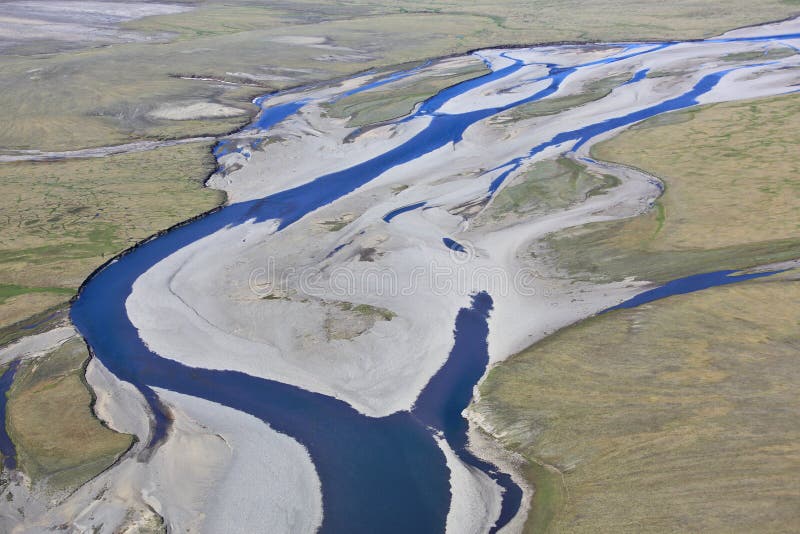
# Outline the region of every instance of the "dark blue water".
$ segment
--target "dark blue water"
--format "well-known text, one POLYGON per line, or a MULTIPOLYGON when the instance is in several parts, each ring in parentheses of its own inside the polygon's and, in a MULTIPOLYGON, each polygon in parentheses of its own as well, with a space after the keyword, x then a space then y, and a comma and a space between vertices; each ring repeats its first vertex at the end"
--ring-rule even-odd
MULTIPOLYGON (((155 441, 163 438, 169 422, 152 388, 162 388, 211 400, 259 417, 279 431, 292 436, 309 449, 323 485, 324 532, 443 532, 450 499, 449 470, 428 428, 408 412, 376 420, 361 415, 341 401, 273 381, 256 378, 241 373, 190 368, 148 351, 126 314, 125 303, 135 280, 153 265, 182 248, 221 229, 251 220, 281 219, 281 230, 310 212, 343 196, 394 166, 413 159, 458 138, 469 125, 490 115, 489 110, 464 114, 435 116, 430 125, 412 140, 376 158, 263 199, 230 205, 146 242, 106 266, 87 281, 71 309, 72 320, 99 358, 114 375, 135 385, 143 393, 156 417, 155 441)), ((483 76, 487 80, 497 79, 521 65, 516 64, 508 69, 483 76)), ((541 95, 550 94, 567 73, 561 73, 541 95)), ((475 80, 465 83, 464 90, 475 85, 475 80)), ((460 360, 455 353, 450 359, 460 360)))
MULTIPOLYGON (((98 274, 85 288, 71 312, 76 325, 90 340, 94 351, 113 374, 151 395, 153 388, 161 388, 210 400, 256 416, 278 431, 290 435, 308 448, 322 483, 324 517, 322 532, 443 532, 450 501, 449 473, 444 457, 431 435, 431 430, 442 430, 464 460, 491 471, 491 466, 472 457, 465 449, 465 423, 460 426, 455 423, 471 398, 471 388, 481 375, 489 357, 486 349, 487 319, 492 300, 485 294, 476 295, 471 308, 462 310, 456 319, 455 344, 447 363, 426 388, 412 413, 402 412, 383 418, 372 418, 361 415, 344 402, 292 386, 235 372, 191 368, 152 353, 142 343, 124 311, 124 299, 130 292, 129 279, 138 269, 135 251, 98 274), (452 427, 462 434, 448 436, 452 427)), ((492 475, 506 487, 507 495, 514 495, 520 490, 504 475, 492 475)), ((504 505, 507 517, 512 517, 519 504, 517 499, 504 505)), ((174 232, 188 231, 194 225, 187 225, 174 232)))
POLYGON ((729 270, 722 270, 714 272, 692 275, 671 281, 657 288, 642 293, 632 298, 606 310, 602 313, 614 310, 626 308, 631 308, 670 296, 689 293, 713 287, 731 284, 773 275, 784 271, 780 270, 737 274, 739 271, 729 270))
POLYGON ((503 488, 503 498, 500 517, 493 532, 513 518, 521 504, 522 492, 508 474, 496 471, 495 466, 478 458, 467 449, 468 439, 468 424, 461 414, 471 401, 473 387, 482 376, 489 361, 487 340, 488 332, 488 319, 492 306, 492 299, 487 293, 482 292, 473 297, 472 306, 459 312, 454 333, 455 343, 447 362, 431 380, 417 399, 412 413, 427 426, 442 431, 448 444, 462 461, 486 473, 503 488))
POLYGON ((454 251, 459 252, 466 252, 466 249, 459 243, 450 238, 445 237, 443 240, 444 245, 448 248, 454 251))
POLYGON ((7 422, 7 394, 13 382, 20 360, 15 360, 10 363, 8 368, 0 378, 0 423, 0 453, 4 456, 3 465, 4 469, 12 469, 16 468, 16 450, 14 444, 8 435, 6 426, 7 422))
MULTIPOLYGON (((466 423, 459 417, 488 361, 486 350, 486 320, 492 303, 487 294, 476 295, 470 308, 461 311, 456 319, 455 345, 446 363, 425 389, 413 410, 378 419, 362 416, 344 402, 292 386, 235 372, 191 368, 149 352, 126 315, 125 303, 134 281, 154 264, 186 246, 221 229, 251 220, 281 219, 280 229, 363 185, 388 170, 451 143, 457 143, 468 126, 497 113, 553 94, 568 75, 585 66, 617 61, 670 46, 671 42, 656 46, 629 46, 621 55, 574 67, 549 66, 548 86, 531 96, 501 107, 458 114, 442 114, 437 111, 448 100, 478 86, 512 74, 524 66, 518 59, 505 68, 447 89, 425 102, 416 115, 431 115, 430 124, 410 140, 385 153, 344 170, 325 175, 303 185, 261 199, 228 206, 138 246, 94 275, 83 287, 71 310, 72 320, 109 371, 140 388, 156 414, 155 441, 164 435, 168 422, 151 388, 162 388, 207 399, 259 417, 280 432, 290 435, 308 448, 323 484, 324 532, 443 532, 450 500, 449 473, 429 428, 441 430, 453 449, 466 462, 488 472, 506 490, 500 527, 517 511, 521 493, 508 477, 466 451, 466 423)), ((715 85, 727 70, 705 78, 688 94, 640 112, 557 135, 547 146, 566 141, 584 142, 594 135, 656 114, 696 103, 695 98, 715 85)), ((303 105, 300 101, 266 109, 252 127, 262 129, 289 116, 303 105)))
POLYGON ((383 220, 388 223, 395 217, 403 213, 417 209, 426 205, 425 201, 413 204, 395 209, 384 215, 383 220))
MULTIPOLYGON (((308 103, 310 99, 302 99, 272 106, 263 106, 273 95, 265 95, 254 100, 253 103, 263 108, 253 123, 243 128, 243 132, 254 130, 267 130, 297 112, 308 103)), ((397 81, 410 76, 427 67, 432 62, 428 61, 414 68, 389 74, 374 81, 344 92, 332 100, 332 102, 397 81)), ((236 139, 225 139, 218 142, 213 149, 213 154, 218 158, 233 152, 244 153, 249 159, 249 154, 243 146, 239 146, 236 139)), ((251 142, 250 149, 256 149, 251 142)))
POLYGON ((646 78, 650 70, 649 68, 645 68, 636 72, 632 78, 622 85, 627 85, 634 84, 646 78))

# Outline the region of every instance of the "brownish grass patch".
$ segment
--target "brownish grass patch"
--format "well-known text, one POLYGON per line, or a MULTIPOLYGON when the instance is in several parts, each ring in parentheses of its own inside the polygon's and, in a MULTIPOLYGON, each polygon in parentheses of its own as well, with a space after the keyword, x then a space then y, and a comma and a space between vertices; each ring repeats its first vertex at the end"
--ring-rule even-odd
POLYGON ((47 356, 24 362, 20 367, 9 392, 7 429, 17 449, 18 465, 34 482, 44 482, 51 489, 68 490, 79 486, 109 467, 133 442, 133 436, 118 433, 104 426, 94 415, 90 408, 92 397, 83 379, 83 366, 89 356, 81 339, 72 339, 47 356))

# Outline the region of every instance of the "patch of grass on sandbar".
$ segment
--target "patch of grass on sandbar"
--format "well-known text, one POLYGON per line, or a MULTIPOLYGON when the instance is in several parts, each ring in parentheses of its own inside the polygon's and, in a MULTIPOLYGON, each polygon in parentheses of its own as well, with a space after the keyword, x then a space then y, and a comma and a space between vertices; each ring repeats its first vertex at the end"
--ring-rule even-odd
POLYGON ((628 74, 621 74, 590 82, 583 88, 583 92, 577 94, 561 97, 542 99, 515 107, 501 115, 498 119, 499 124, 503 124, 536 117, 556 114, 606 97, 615 88, 623 84, 631 78, 628 74))
POLYGON ((420 74, 412 76, 408 81, 401 81, 343 98, 327 108, 327 114, 332 117, 349 118, 347 125, 351 127, 360 127, 383 122, 404 116, 410 113, 417 104, 426 100, 446 88, 467 80, 486 74, 490 71, 479 58, 471 58, 466 61, 459 61, 452 68, 430 68, 423 70, 420 74))
POLYGON ((7 428, 17 450, 18 466, 35 482, 44 482, 50 489, 69 490, 77 487, 109 467, 133 442, 132 436, 115 432, 102 424, 91 411, 92 396, 83 379, 83 366, 89 356, 82 339, 72 339, 47 356, 22 362, 8 395, 8 409, 7 428))
POLYGON ((574 203, 581 202, 590 196, 602 194, 610 188, 618 185, 619 181, 615 176, 589 173, 584 166, 570 159, 560 158, 556 160, 545 160, 534 164, 525 172, 517 176, 506 186, 499 190, 487 208, 477 218, 475 224, 541 215, 555 210, 564 209, 574 203))

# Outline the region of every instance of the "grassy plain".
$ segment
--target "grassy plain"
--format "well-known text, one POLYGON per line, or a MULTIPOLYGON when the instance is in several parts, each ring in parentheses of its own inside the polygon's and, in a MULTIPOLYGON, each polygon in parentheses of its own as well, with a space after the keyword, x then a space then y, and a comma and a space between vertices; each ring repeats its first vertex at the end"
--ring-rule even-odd
POLYGON ((530 532, 790 532, 800 521, 800 485, 795 475, 800 466, 800 432, 794 415, 800 408, 800 369, 797 365, 800 285, 797 272, 792 278, 720 287, 596 317, 553 335, 494 368, 481 388, 481 400, 477 407, 501 433, 503 443, 524 455, 531 463, 528 473, 538 488, 526 529, 530 532))
POLYGON ((202 181, 215 165, 207 144, 198 143, 157 149, 152 151, 94 159, 0 164, 0 321, 1 325, 9 325, 68 300, 88 274, 105 260, 149 235, 220 203, 223 198, 220 192, 201 189, 202 181))
MULTIPOLYGON (((134 141, 221 134, 242 126, 249 117, 172 121, 153 117, 152 112, 165 104, 220 103, 255 112, 249 100, 262 93, 343 76, 364 70, 408 63, 497 44, 552 41, 687 38, 709 36, 734 27, 787 17, 800 11, 798 3, 778 0, 722 2, 631 0, 578 1, 414 2, 277 1, 268 4, 235 0, 231 2, 189 2, 198 9, 184 13, 127 22, 125 29, 155 34, 171 32, 172 42, 118 44, 100 47, 70 43, 69 51, 59 52, 51 43, 21 41, 0 54, 0 149, 66 150, 134 141)), ((54 308, 63 316, 63 303, 88 273, 106 259, 152 233, 218 204, 223 199, 217 193, 201 190, 200 183, 212 166, 207 145, 195 144, 102 159, 33 163, 0 164, 0 214, 4 217, 0 241, 0 344, 20 334, 17 328, 4 326, 28 318, 27 324, 47 325, 54 308)), ((85 352, 71 343, 46 358, 24 364, 11 391, 8 426, 20 452, 20 466, 32 477, 67 489, 106 468, 131 441, 101 426, 89 411, 89 394, 81 380, 85 352)), ((359 102, 363 122, 400 112, 438 86, 411 89, 409 98, 380 100, 384 115, 375 115, 376 103, 359 102)), ((558 502, 557 485, 553 485, 553 501, 558 502)))
POLYGON ((83 380, 83 367, 89 355, 82 340, 72 339, 48 355, 21 364, 8 395, 8 408, 7 429, 16 446, 19 466, 35 483, 44 482, 50 489, 67 490, 75 488, 109 467, 132 443, 132 436, 115 432, 104 426, 90 411, 91 395, 83 380))
POLYGON ((172 43, 134 43, 95 48, 52 54, 52 43, 38 50, 34 41, 0 56, 0 121, 6 126, 0 134, 0 147, 56 150, 119 143, 135 139, 170 137, 227 131, 245 119, 205 120, 189 125, 154 119, 148 113, 163 103, 210 100, 246 107, 254 94, 337 77, 366 69, 411 62, 498 44, 572 40, 582 41, 636 39, 694 38, 712 35, 734 27, 787 17, 800 11, 797 3, 773 0, 757 3, 735 0, 727 2, 612 0, 588 3, 574 0, 564 2, 530 1, 421 3, 409 1, 373 2, 272 2, 267 5, 244 1, 223 3, 214 1, 192 3, 198 9, 178 14, 145 18, 125 23, 125 29, 160 35, 172 31, 172 43), (224 86, 210 81, 179 79, 180 74, 250 84, 255 87, 224 86))
MULTIPOLYGON (((559 332, 508 360, 490 372, 475 408, 485 416, 505 444, 530 460, 526 474, 539 489, 526 527, 529 532, 649 532, 690 531, 713 532, 791 531, 800 519, 800 486, 793 474, 800 467, 797 426, 792 420, 800 388, 797 360, 798 346, 800 274, 796 271, 757 282, 715 288, 593 318, 559 332)), ((595 158, 636 166, 662 178, 667 187, 655 210, 644 216, 620 222, 596 223, 550 236, 546 245, 559 269, 594 280, 618 280, 628 276, 660 281, 704 271, 743 267, 800 257, 800 162, 796 154, 796 117, 800 109, 800 96, 715 105, 652 119, 594 148, 595 158)))
POLYGON ((654 210, 645 216, 619 222, 594 224, 559 233, 549 238, 548 245, 556 254, 558 268, 586 278, 604 280, 620 280, 628 276, 657 281, 663 281, 698 272, 742 267, 800 257, 800 160, 796 156, 796 118, 800 112, 800 97, 792 95, 762 100, 723 104, 675 113, 648 121, 596 147, 593 151, 594 157, 639 167, 663 179, 667 187, 654 210))

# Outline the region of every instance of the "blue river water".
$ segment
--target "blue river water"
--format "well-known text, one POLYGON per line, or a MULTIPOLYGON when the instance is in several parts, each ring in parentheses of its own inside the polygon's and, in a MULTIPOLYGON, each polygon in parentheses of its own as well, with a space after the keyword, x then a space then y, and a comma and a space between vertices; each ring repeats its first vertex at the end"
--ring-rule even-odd
MULTIPOLYGON (((524 161, 548 148, 563 144, 572 143, 571 150, 575 151, 591 139, 606 132, 634 124, 660 114, 687 108, 698 104, 698 98, 713 89, 725 75, 735 70, 748 67, 753 65, 722 70, 705 76, 699 80, 693 88, 682 95, 662 102, 658 104, 617 117, 597 122, 578 129, 563 132, 558 134, 551 139, 535 147, 525 156, 516 158, 495 168, 497 170, 505 167, 509 167, 493 181, 489 190, 489 194, 493 194, 502 184, 508 176, 522 165, 524 161)), ((631 78, 626 84, 633 82, 631 78)))
POLYGON ((13 382, 20 360, 15 360, 11 362, 6 370, 0 378, 0 421, 3 421, 0 425, 0 452, 3 456, 3 467, 6 469, 14 469, 16 466, 16 450, 14 444, 8 435, 6 426, 7 414, 7 394, 13 382))
POLYGON ((455 343, 447 362, 430 381, 418 398, 412 411, 414 415, 428 426, 442 432, 448 444, 463 462, 488 474, 503 490, 501 513, 493 532, 513 518, 521 503, 522 491, 512 480, 510 475, 497 471, 495 466, 478 458, 468 450, 468 424, 461 414, 471 401, 473 387, 482 376, 489 361, 487 340, 488 332, 487 320, 492 307, 492 299, 487 293, 481 292, 473 297, 471 307, 460 310, 456 320, 455 343))
MULTIPOLYGON (((294 114, 306 105, 310 100, 302 99, 281 104, 269 106, 264 105, 272 95, 263 95, 252 102, 262 108, 255 121, 241 130, 242 132, 253 131, 264 131, 294 114)), ((333 98, 331 102, 380 87, 406 78, 420 71, 432 62, 428 61, 411 69, 391 73, 376 80, 344 92, 333 98)), ((213 149, 214 156, 218 158, 233 152, 244 153, 249 159, 249 153, 246 148, 239 145, 236 139, 225 139, 218 142, 213 149)), ((255 149, 258 144, 257 140, 249 145, 250 150, 255 149)))
POLYGON ((732 270, 723 270, 713 272, 697 274, 670 281, 661 286, 639 294, 609 309, 602 313, 619 309, 631 308, 670 296, 690 293, 713 287, 721 286, 774 275, 785 271, 779 270, 748 273, 742 273, 732 270))
POLYGON ((650 70, 649 68, 645 68, 636 72, 632 78, 623 84, 624 85, 634 84, 646 78, 650 70))
MULTIPOLYGON (((244 373, 191 368, 153 353, 142 342, 124 307, 135 280, 152 266, 182 248, 221 229, 254 220, 280 219, 279 230, 358 188, 388 170, 451 143, 458 143, 468 126, 507 109, 551 95, 569 75, 586 66, 613 62, 669 47, 674 42, 655 45, 629 45, 620 54, 575 67, 548 66, 547 86, 533 95, 503 106, 457 114, 446 114, 439 111, 447 101, 471 89, 512 74, 525 66, 521 60, 513 60, 508 66, 446 89, 422 104, 413 116, 431 116, 428 126, 406 142, 363 163, 319 177, 307 183, 260 199, 229 205, 144 242, 101 269, 85 283, 71 309, 72 320, 91 347, 96 357, 115 375, 140 389, 157 417, 153 443, 162 439, 170 423, 152 388, 161 388, 205 399, 257 416, 276 430, 293 437, 309 450, 323 487, 323 532, 443 532, 450 503, 449 470, 432 434, 439 431, 462 460, 486 472, 505 489, 501 517, 495 528, 503 526, 518 510, 522 492, 508 477, 466 450, 466 423, 460 414, 470 401, 473 386, 484 372, 489 357, 486 348, 487 320, 493 304, 489 294, 474 295, 470 307, 461 310, 455 320, 454 346, 445 364, 429 382, 412 410, 380 418, 365 417, 340 400, 275 381, 249 376, 244 373)), ((696 104, 696 97, 711 89, 729 70, 707 76, 684 95, 644 110, 561 134, 531 152, 570 140, 579 146, 594 135, 662 113, 696 104)), ((265 129, 299 110, 306 101, 299 101, 265 109, 250 128, 265 129)), ((509 173, 505 173, 492 184, 491 194, 509 173)))
POLYGON ((450 238, 446 237, 442 240, 446 247, 454 251, 459 252, 466 252, 466 249, 461 244, 450 238))
POLYGON ((407 212, 417 209, 426 205, 425 201, 420 202, 398 208, 389 212, 382 218, 384 222, 390 223, 392 219, 401 214, 407 212))

